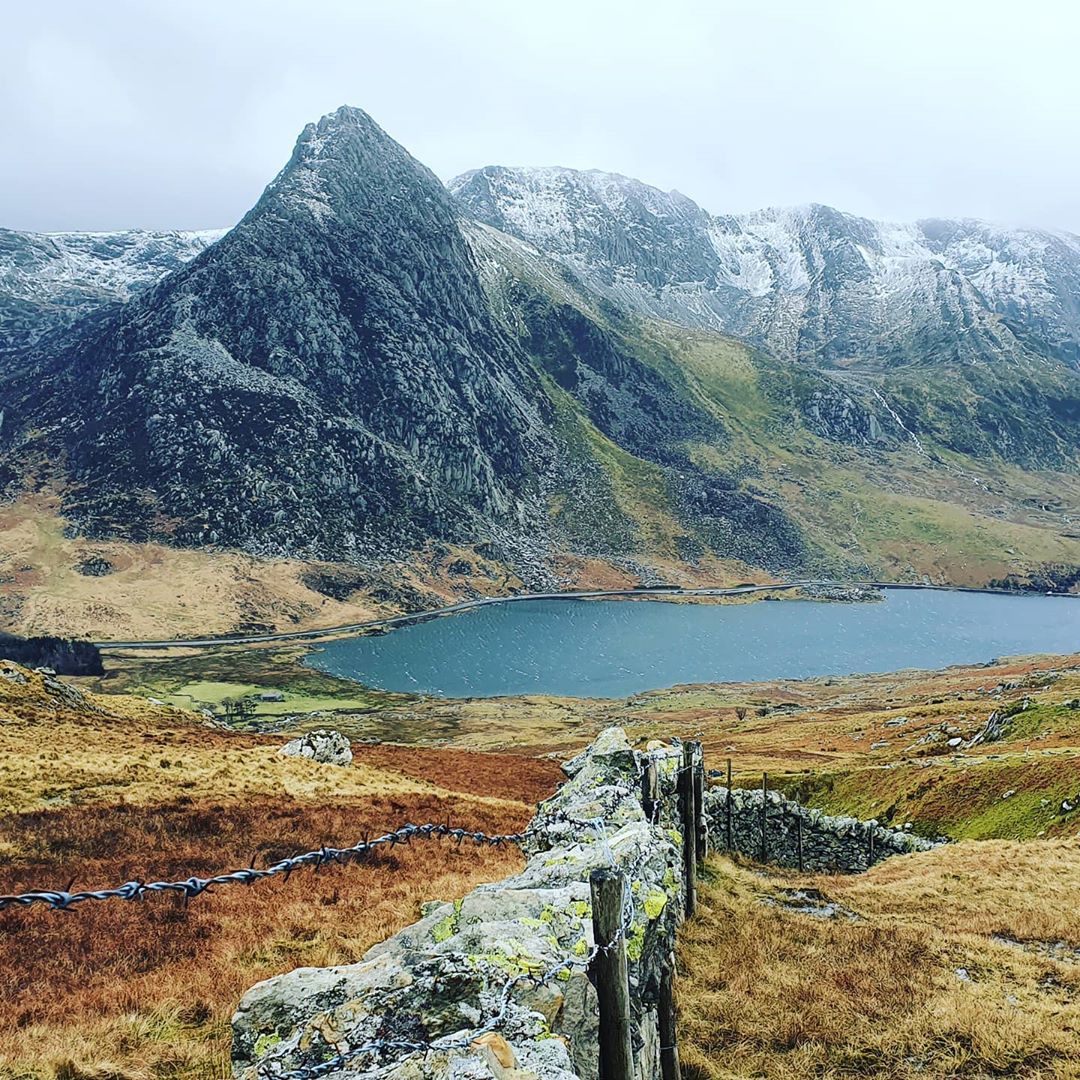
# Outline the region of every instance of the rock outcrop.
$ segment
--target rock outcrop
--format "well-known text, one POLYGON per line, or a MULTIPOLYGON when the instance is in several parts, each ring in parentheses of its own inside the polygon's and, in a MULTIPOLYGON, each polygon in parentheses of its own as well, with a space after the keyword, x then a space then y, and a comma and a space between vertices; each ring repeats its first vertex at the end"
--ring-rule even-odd
POLYGON ((315 729, 289 741, 277 752, 281 755, 307 758, 320 763, 343 766, 352 764, 353 756, 349 739, 343 733, 328 729, 315 729))

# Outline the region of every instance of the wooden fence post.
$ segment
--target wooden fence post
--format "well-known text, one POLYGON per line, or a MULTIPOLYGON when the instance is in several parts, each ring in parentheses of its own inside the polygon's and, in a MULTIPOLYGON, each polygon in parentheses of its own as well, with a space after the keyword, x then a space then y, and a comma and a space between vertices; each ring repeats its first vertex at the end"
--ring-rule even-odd
POLYGON ((696 754, 696 764, 693 772, 696 828, 696 859, 699 864, 703 863, 708 853, 708 834, 704 808, 705 776, 704 758, 701 742, 693 743, 696 754))
POLYGON ((874 862, 875 846, 874 826, 868 824, 868 870, 874 862))
POLYGON ((727 759, 727 786, 728 796, 726 810, 726 834, 727 848, 730 853, 734 850, 733 835, 733 816, 732 781, 732 762, 730 758, 727 759))
POLYGON ((642 789, 641 798, 643 811, 648 822, 655 823, 657 819, 657 811, 659 799, 658 771, 656 762, 651 760, 647 763, 642 775, 642 789))
POLYGON ((798 811, 797 820, 797 850, 798 868, 801 873, 804 869, 803 840, 803 820, 801 806, 798 811))
POLYGON ((661 1080, 680 1080, 681 1076, 677 1042, 676 1014, 674 1000, 674 958, 670 955, 664 963, 661 972, 658 1006, 658 1022, 660 1045, 661 1080))
POLYGON ((768 784, 767 773, 763 772, 762 785, 761 837, 761 862, 767 862, 768 853, 767 842, 767 826, 768 784))
POLYGON ((683 746, 683 758, 678 780, 678 787, 680 799, 681 825, 683 837, 683 851, 686 893, 686 915, 692 915, 696 909, 696 883, 697 873, 696 860, 697 844, 693 770, 694 766, 694 751, 692 743, 686 742, 683 746))
POLYGON ((607 867, 591 871, 590 880, 594 941, 600 948, 592 962, 591 971, 598 998, 599 1018, 599 1080, 633 1080, 633 1064, 630 1021, 630 1000, 625 937, 622 932, 625 879, 622 873, 607 867))

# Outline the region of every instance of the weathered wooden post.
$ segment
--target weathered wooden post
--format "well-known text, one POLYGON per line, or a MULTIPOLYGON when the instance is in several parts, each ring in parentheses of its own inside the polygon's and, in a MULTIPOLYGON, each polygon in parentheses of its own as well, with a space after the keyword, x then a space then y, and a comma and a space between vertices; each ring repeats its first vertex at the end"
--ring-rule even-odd
POLYGON ((798 811, 797 820, 797 852, 798 868, 801 873, 804 869, 803 840, 803 818, 801 806, 798 811))
POLYGON ((657 763, 653 760, 649 760, 642 774, 642 787, 641 798, 643 811, 648 822, 655 823, 657 819, 657 813, 659 801, 659 788, 657 763))
POLYGON ((625 879, 622 873, 607 867, 591 871, 590 882, 594 940, 599 948, 591 964, 592 979, 597 993, 599 1014, 599 1080, 633 1080, 630 999, 625 938, 622 932, 624 913, 625 879))
POLYGON ((868 869, 874 864, 875 844, 874 825, 867 825, 868 835, 868 869))
POLYGON ((662 1080, 680 1080, 681 1076, 677 1042, 676 1013, 674 999, 674 956, 669 956, 664 963, 661 972, 658 1006, 658 1026, 659 1030, 661 1075, 662 1080))
POLYGON ((697 876, 696 855, 697 850, 696 827, 696 814, 694 794, 694 749, 692 743, 686 742, 683 746, 683 758, 678 780, 678 788, 680 803, 681 828, 683 836, 683 849, 686 895, 685 911, 687 915, 692 915, 696 909, 696 880, 697 876))
POLYGON ((767 773, 763 772, 762 785, 761 835, 761 862, 767 862, 768 849, 767 846, 767 828, 768 784, 767 773))
POLYGON ((734 851, 733 834, 733 810, 732 787, 732 762, 730 758, 727 759, 727 787, 728 795, 726 809, 726 836, 727 848, 729 852, 734 851))
POLYGON ((704 862, 708 852, 708 835, 705 814, 705 774, 703 750, 700 741, 693 744, 695 749, 694 790, 696 829, 696 859, 699 864, 704 862))

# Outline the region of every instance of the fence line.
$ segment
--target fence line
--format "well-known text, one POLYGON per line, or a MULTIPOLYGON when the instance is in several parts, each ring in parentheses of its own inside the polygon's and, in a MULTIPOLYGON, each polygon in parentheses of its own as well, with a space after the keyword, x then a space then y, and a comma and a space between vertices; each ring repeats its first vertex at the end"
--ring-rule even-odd
POLYGON ((424 839, 449 839, 461 844, 469 840, 477 846, 498 846, 510 843, 521 845, 528 833, 490 835, 482 832, 453 827, 448 823, 427 823, 422 825, 407 824, 373 839, 366 838, 349 847, 341 848, 324 846, 280 861, 262 869, 251 866, 205 878, 194 876, 175 881, 128 882, 116 887, 97 890, 77 891, 44 889, 0 896, 0 910, 43 904, 54 910, 70 910, 74 905, 91 900, 101 901, 113 899, 137 900, 154 893, 173 893, 189 900, 218 885, 252 885, 259 881, 281 875, 287 879, 292 872, 306 868, 318 869, 330 863, 345 864, 354 861, 382 846, 394 847, 409 843, 414 837, 424 839))
MULTIPOLYGON (((252 885, 262 880, 282 875, 287 879, 294 871, 310 868, 316 871, 328 864, 348 864, 383 846, 393 847, 409 844, 413 838, 456 841, 459 847, 467 840, 479 847, 513 844, 519 846, 532 836, 547 830, 535 828, 512 834, 491 834, 451 826, 449 822, 408 824, 374 838, 366 837, 352 846, 343 848, 324 846, 280 861, 266 868, 246 867, 205 878, 193 876, 178 880, 145 882, 133 880, 111 888, 71 892, 70 888, 31 890, 16 894, 0 895, 0 910, 42 904, 53 910, 70 910, 84 901, 139 900, 150 894, 175 894, 187 901, 218 885, 252 885)), ((554 824, 567 824, 575 827, 592 829, 596 822, 578 820, 561 814, 548 819, 547 828, 554 824)), ((605 812, 610 813, 610 808, 602 805, 605 812)))
MULTIPOLYGON (((355 863, 377 848, 408 845, 413 838, 469 842, 479 847, 523 844, 532 837, 546 835, 561 825, 595 831, 611 873, 622 882, 621 918, 607 941, 596 943, 582 956, 565 956, 543 973, 523 973, 508 977, 498 992, 497 1005, 488 1019, 465 1034, 439 1037, 427 1042, 383 1038, 362 1043, 319 1063, 286 1072, 273 1072, 273 1058, 260 1062, 259 1075, 269 1080, 316 1080, 354 1064, 358 1058, 372 1056, 375 1060, 363 1071, 376 1075, 383 1067, 377 1060, 387 1053, 396 1055, 388 1065, 395 1068, 405 1056, 467 1048, 484 1035, 499 1030, 508 1018, 515 989, 524 984, 538 987, 562 980, 574 970, 595 975, 596 963, 624 948, 636 919, 643 915, 642 903, 630 885, 641 872, 651 854, 648 849, 631 869, 618 871, 608 839, 605 821, 627 795, 640 798, 642 781, 651 773, 648 789, 656 795, 652 816, 658 809, 657 760, 671 755, 662 751, 637 754, 638 784, 614 786, 596 801, 601 816, 586 821, 558 811, 517 834, 488 834, 442 823, 408 824, 345 848, 323 846, 260 869, 252 866, 204 878, 195 876, 175 881, 130 881, 116 887, 97 890, 45 889, 0 896, 0 911, 42 905, 51 910, 70 911, 86 901, 137 900, 152 894, 174 894, 186 902, 217 886, 241 884, 247 885, 307 868, 317 871, 324 865, 355 863)), ((703 812, 700 793, 704 770, 699 743, 686 743, 681 763, 666 774, 678 791, 679 814, 684 830, 686 887, 689 895, 694 885, 694 863, 703 812)))

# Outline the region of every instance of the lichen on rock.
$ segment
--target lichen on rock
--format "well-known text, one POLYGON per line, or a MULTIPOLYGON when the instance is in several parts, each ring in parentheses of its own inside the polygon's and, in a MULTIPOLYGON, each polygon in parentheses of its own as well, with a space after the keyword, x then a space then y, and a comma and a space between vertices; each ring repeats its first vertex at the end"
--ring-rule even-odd
MULTIPOLYGON (((358 1076, 378 1066, 400 1080, 433 1080, 437 1077, 519 1080, 528 1075, 547 1080, 597 1076, 597 1016, 595 992, 585 972, 594 949, 589 879, 592 869, 613 865, 627 873, 630 910, 626 930, 636 1067, 640 1080, 659 1075, 656 1005, 661 969, 670 955, 683 909, 681 847, 670 840, 670 815, 654 825, 645 820, 639 797, 642 756, 631 749, 622 730, 608 729, 566 769, 570 779, 538 809, 526 841, 527 866, 514 877, 480 886, 458 901, 426 905, 424 918, 370 950, 360 963, 328 969, 300 969, 256 985, 244 997, 234 1018, 233 1068, 238 1080, 267 1080, 342 1057, 342 1067, 330 1076, 358 1076), (476 1033, 491 1028, 506 1043, 502 1061, 490 1041, 476 1043, 476 1033), (425 1045, 423 1052, 394 1048, 352 1053, 370 1043, 425 1045)), ((674 771, 664 771, 661 806, 674 807, 674 771)), ((677 757, 680 748, 659 752, 677 757)))

